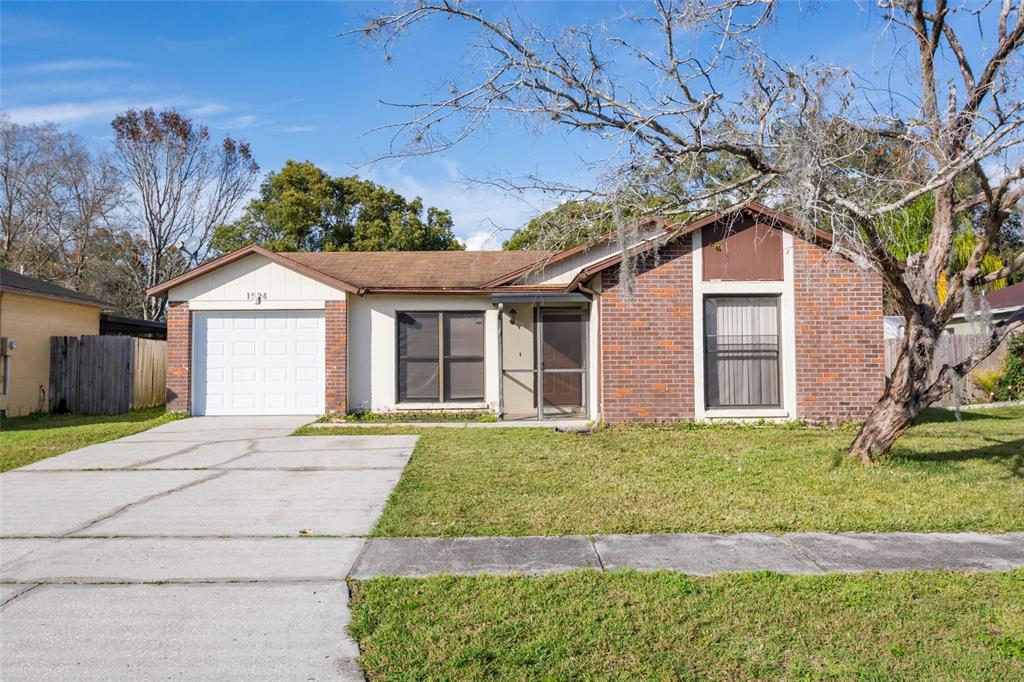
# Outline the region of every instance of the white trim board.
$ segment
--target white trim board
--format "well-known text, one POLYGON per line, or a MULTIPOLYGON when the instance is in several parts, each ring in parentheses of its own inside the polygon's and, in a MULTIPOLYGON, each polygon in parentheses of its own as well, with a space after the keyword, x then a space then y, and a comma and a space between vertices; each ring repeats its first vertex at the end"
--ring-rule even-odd
POLYGON ((777 420, 792 420, 797 418, 796 334, 795 323, 795 255, 794 236, 788 232, 783 233, 784 278, 782 282, 774 281, 757 282, 741 281, 734 282, 717 280, 707 282, 703 281, 702 242, 702 228, 691 233, 692 256, 693 358, 694 420, 772 419, 777 420), (780 299, 780 333, 781 339, 780 366, 782 397, 782 407, 730 409, 721 407, 709 410, 705 407, 703 315, 703 300, 705 295, 721 295, 726 294, 749 295, 778 295, 780 299))

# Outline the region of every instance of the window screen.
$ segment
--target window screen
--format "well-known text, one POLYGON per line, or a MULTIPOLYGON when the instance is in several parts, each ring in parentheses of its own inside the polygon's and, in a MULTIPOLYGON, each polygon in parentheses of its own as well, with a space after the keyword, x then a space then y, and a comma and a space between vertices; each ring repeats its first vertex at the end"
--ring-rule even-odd
POLYGON ((444 400, 483 400, 484 386, 484 328, 483 315, 479 313, 443 313, 444 327, 444 400))
POLYGON ((705 383, 706 403, 708 407, 763 407, 780 406, 778 297, 723 297, 705 297, 704 306, 705 346, 705 383))
POLYGON ((484 314, 477 312, 417 312, 398 314, 398 398, 400 402, 414 402, 482 401, 484 397, 484 314))
POLYGON ((437 401, 440 386, 438 353, 439 347, 439 332, 438 317, 436 313, 400 313, 398 317, 399 401, 437 401))

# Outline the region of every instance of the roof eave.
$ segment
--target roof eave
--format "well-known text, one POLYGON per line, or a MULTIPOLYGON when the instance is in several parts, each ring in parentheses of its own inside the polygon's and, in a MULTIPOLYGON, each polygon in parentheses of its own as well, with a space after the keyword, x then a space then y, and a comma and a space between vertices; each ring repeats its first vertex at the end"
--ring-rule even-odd
MULTIPOLYGON (((512 282, 532 271, 542 262, 544 267, 564 260, 610 240, 613 235, 605 235, 595 240, 586 242, 554 254, 546 259, 539 259, 534 263, 517 269, 485 283, 484 287, 494 287, 512 282)), ((637 222, 638 226, 665 223, 660 218, 650 217, 637 222)))
MULTIPOLYGON (((993 315, 997 315, 1010 313, 1011 314, 1024 308, 1024 304, 1010 306, 992 309, 987 312, 993 315)), ((967 318, 967 313, 962 311, 954 314, 950 319, 963 318, 967 318)), ((975 316, 982 315, 981 311, 975 311, 970 315, 975 316)))
POLYGON ((237 261, 250 255, 259 255, 265 257, 274 262, 329 286, 353 293, 361 293, 362 289, 348 282, 336 278, 257 245, 251 245, 219 257, 182 274, 147 289, 147 295, 158 298, 164 298, 170 290, 224 266, 237 261))
MULTIPOLYGON (((501 286, 493 287, 485 285, 478 286, 448 287, 369 287, 362 289, 363 293, 380 295, 393 294, 459 294, 486 295, 498 291, 508 291, 510 287, 501 286)), ((561 285, 541 285, 529 287, 518 286, 511 290, 522 291, 561 291, 561 285)))
POLYGON ((97 299, 87 298, 80 298, 42 292, 3 285, 0 285, 0 292, 42 298, 50 300, 94 307, 101 309, 114 307, 111 303, 97 299))
MULTIPOLYGON (((759 203, 750 203, 728 211, 719 212, 682 226, 629 248, 629 255, 636 255, 657 246, 663 245, 710 225, 734 213, 749 213, 752 217, 763 216, 769 218, 774 224, 768 225, 780 229, 787 229, 802 236, 809 234, 826 246, 832 245, 832 238, 829 233, 803 225, 786 215, 775 211, 759 203)), ((569 292, 603 270, 621 263, 623 257, 623 253, 617 253, 581 269, 565 289, 569 292)))

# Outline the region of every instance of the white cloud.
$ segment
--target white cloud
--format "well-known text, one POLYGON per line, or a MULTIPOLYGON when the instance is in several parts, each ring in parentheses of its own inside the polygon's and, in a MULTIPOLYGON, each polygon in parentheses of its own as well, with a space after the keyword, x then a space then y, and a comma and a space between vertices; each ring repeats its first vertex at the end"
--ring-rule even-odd
POLYGON ((207 116, 222 113, 228 110, 227 106, 220 103, 213 102, 186 110, 188 114, 194 116, 207 116))
POLYGON ((104 59, 71 59, 38 63, 25 66, 21 70, 26 73, 40 74, 79 71, 87 71, 137 68, 136 64, 120 60, 104 59))
MULTIPOLYGON (((48 122, 66 125, 78 124, 98 121, 109 122, 113 117, 130 109, 140 110, 152 107, 156 109, 175 108, 185 111, 191 115, 209 115, 228 108, 218 103, 201 103, 183 96, 149 99, 114 98, 71 102, 56 102, 47 104, 13 107, 3 110, 13 123, 26 124, 48 122)), ((247 125, 251 125, 255 117, 238 117, 242 119, 252 119, 247 125)))
POLYGON ((278 128, 277 127, 276 132, 287 133, 303 133, 315 131, 315 127, 306 125, 297 125, 295 126, 290 126, 278 128))
POLYGON ((482 230, 469 235, 466 239, 462 240, 466 250, 471 251, 497 250, 501 248, 501 236, 497 231, 493 230, 482 230))
POLYGON ((489 187, 468 185, 460 175, 457 162, 446 159, 435 158, 417 161, 413 164, 378 164, 362 175, 375 182, 394 189, 407 198, 421 197, 426 205, 451 210, 456 234, 469 250, 495 249, 517 229, 534 216, 554 205, 554 199, 537 194, 523 193, 514 195, 489 187), (415 165, 415 172, 409 169, 411 165, 415 165))
POLYGON ((243 129, 251 127, 257 122, 257 118, 252 115, 241 115, 224 123, 221 127, 227 129, 233 128, 236 129, 243 129))
POLYGON ((139 109, 150 107, 159 108, 176 105, 175 100, 164 100, 143 102, 120 99, 103 99, 83 102, 65 102, 40 105, 15 107, 4 110, 12 122, 22 124, 49 122, 62 124, 79 123, 92 120, 109 119, 131 108, 139 109))

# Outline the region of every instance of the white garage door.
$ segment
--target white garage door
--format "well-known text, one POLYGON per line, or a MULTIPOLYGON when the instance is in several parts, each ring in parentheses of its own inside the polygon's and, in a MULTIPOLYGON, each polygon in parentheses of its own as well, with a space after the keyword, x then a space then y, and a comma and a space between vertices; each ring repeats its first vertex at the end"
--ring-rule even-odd
POLYGON ((195 312, 193 320, 193 415, 311 415, 324 413, 324 353, 325 337, 323 311, 278 311, 258 312, 223 311, 219 312, 195 312))

